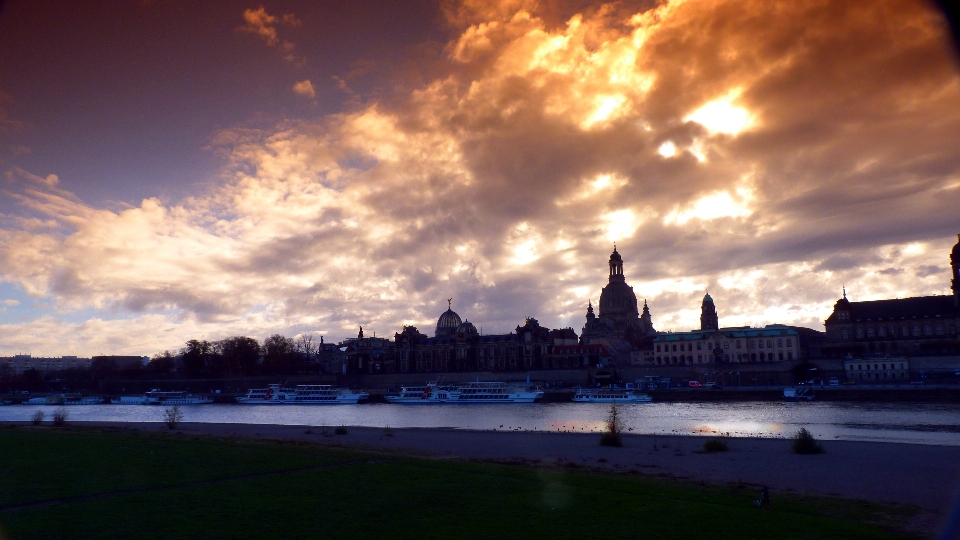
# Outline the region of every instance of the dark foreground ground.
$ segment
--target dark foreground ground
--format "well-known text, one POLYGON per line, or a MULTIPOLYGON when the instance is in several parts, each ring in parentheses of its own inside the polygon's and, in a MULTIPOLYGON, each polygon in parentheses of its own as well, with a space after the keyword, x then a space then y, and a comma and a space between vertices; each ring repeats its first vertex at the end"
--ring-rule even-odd
MULTIPOLYGON (((834 462, 852 463, 857 444, 830 442, 825 455, 793 456, 786 441, 732 439, 728 454, 695 454, 704 439, 627 436, 625 448, 599 447, 596 435, 348 428, 348 434, 336 435, 333 428, 188 424, 173 432, 150 423, 142 429, 85 426, 64 428, 11 426, 0 429, 0 538, 531 538, 883 538, 932 537, 943 517, 942 496, 926 496, 899 484, 925 482, 929 477, 888 476, 889 496, 877 492, 860 500, 817 495, 804 484, 789 491, 772 482, 755 482, 754 473, 779 482, 838 469, 834 462), (772 508, 762 510, 753 505, 762 484, 772 485, 772 508)), ((902 448, 906 470, 926 474, 920 462, 936 468, 940 447, 902 448)), ((867 466, 887 463, 876 457, 892 450, 860 453, 867 466)), ((952 463, 935 481, 945 484, 952 463)))

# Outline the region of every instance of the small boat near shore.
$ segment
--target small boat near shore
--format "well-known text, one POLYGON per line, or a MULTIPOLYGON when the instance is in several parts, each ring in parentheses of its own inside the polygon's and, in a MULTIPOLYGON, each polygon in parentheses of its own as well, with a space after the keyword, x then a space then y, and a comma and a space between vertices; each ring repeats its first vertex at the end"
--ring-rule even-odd
POLYGON ((652 402, 652 397, 647 394, 632 391, 616 389, 612 389, 590 388, 591 389, 578 389, 571 401, 577 403, 647 403, 652 402))

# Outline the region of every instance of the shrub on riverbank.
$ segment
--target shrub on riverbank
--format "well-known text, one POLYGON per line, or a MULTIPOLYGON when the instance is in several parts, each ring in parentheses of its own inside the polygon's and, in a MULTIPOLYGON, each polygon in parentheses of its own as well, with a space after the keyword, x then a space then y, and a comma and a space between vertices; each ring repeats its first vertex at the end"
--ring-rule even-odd
POLYGON ((44 419, 45 415, 42 410, 38 410, 32 415, 31 420, 33 425, 41 425, 44 419))
POLYGON ((601 436, 600 445, 605 446, 622 447, 623 443, 622 439, 623 423, 618 406, 615 402, 611 407, 606 422, 606 428, 601 436))
POLYGON ((61 406, 56 408, 53 414, 53 422, 54 426, 61 427, 65 426, 67 420, 68 414, 66 408, 63 406, 61 406))
POLYGON ((815 439, 811 433, 804 428, 801 428, 793 437, 792 449, 795 454, 815 454, 824 453, 825 451, 820 443, 815 439))
POLYGON ((174 405, 173 407, 164 411, 164 422, 168 428, 172 430, 177 428, 179 424, 183 421, 184 417, 183 413, 178 405, 174 405))

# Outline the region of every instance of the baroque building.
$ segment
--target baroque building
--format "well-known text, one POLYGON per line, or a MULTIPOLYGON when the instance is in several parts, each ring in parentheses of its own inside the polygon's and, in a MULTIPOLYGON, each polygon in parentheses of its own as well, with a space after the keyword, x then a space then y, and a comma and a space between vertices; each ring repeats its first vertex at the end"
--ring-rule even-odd
POLYGON ((653 339, 653 352, 646 357, 647 365, 686 365, 790 362, 803 361, 820 356, 824 333, 813 329, 777 324, 771 324, 761 328, 745 327, 720 327, 715 302, 708 292, 704 297, 701 306, 700 329, 687 332, 659 332, 653 339))
POLYGON ((602 289, 599 302, 599 317, 594 312, 592 302, 588 303, 586 319, 581 336, 581 342, 588 344, 598 339, 611 338, 635 342, 656 334, 649 309, 645 300, 641 316, 636 295, 632 286, 626 284, 622 258, 615 247, 608 261, 609 269, 608 284, 602 289))
POLYGON ((527 317, 523 325, 518 325, 513 333, 483 335, 470 320, 463 320, 452 308, 452 299, 448 299, 448 310, 439 316, 433 338, 425 335, 412 326, 406 326, 394 336, 393 351, 396 373, 430 373, 486 371, 524 371, 534 369, 557 369, 583 367, 597 351, 571 348, 570 345, 579 343, 577 335, 571 328, 551 329, 541 326, 535 318, 527 317))
POLYGON ((855 302, 848 300, 845 288, 842 297, 835 303, 832 314, 825 321, 827 339, 823 352, 830 357, 867 356, 939 356, 960 354, 960 234, 957 243, 950 254, 952 295, 942 295, 855 302))

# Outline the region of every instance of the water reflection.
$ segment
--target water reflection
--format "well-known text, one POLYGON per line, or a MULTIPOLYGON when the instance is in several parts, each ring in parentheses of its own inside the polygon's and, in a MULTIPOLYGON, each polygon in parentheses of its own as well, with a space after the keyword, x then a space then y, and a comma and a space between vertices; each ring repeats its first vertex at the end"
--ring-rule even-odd
MULTIPOLYGON (((883 441, 960 446, 960 405, 948 404, 810 403, 742 402, 738 403, 671 403, 627 404, 619 406, 625 429, 631 433, 715 436, 723 433, 735 437, 789 437, 803 426, 822 439, 883 441)), ((441 427, 480 430, 598 432, 603 430, 610 405, 600 404, 546 403, 529 405, 509 404, 409 406, 377 404, 328 406, 264 406, 206 405, 182 407, 186 422, 206 422, 328 426, 347 425, 377 427, 441 427)), ((68 407, 69 421, 162 422, 163 408, 154 406, 93 405, 68 407)), ((36 410, 44 410, 49 418, 53 407, 15 405, 0 407, 0 420, 28 421, 36 410)))

